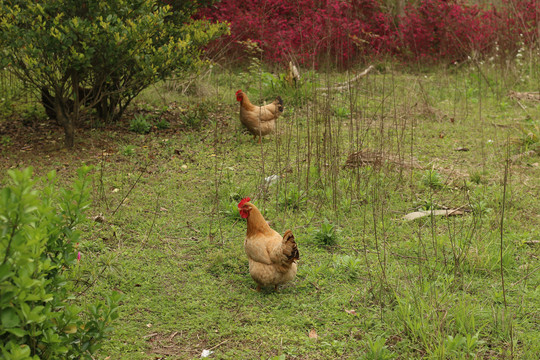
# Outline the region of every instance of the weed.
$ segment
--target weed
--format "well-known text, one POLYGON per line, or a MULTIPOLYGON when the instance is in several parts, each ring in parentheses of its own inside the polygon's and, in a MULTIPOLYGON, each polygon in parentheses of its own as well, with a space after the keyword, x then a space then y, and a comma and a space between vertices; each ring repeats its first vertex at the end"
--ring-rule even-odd
POLYGON ((369 348, 365 355, 363 359, 368 360, 388 360, 396 358, 396 355, 391 352, 386 345, 386 339, 382 337, 377 337, 374 342, 370 337, 367 344, 369 348))
POLYGON ((471 206, 473 213, 474 214, 479 217, 484 217, 492 211, 492 208, 489 207, 487 202, 483 200, 481 200, 475 202, 471 204, 471 206))
POLYGON ((337 245, 339 241, 339 237, 338 232, 334 225, 329 222, 326 218, 325 220, 321 225, 320 229, 318 229, 314 232, 313 236, 317 244, 321 246, 329 247, 337 245))
POLYGON ((122 155, 127 156, 133 156, 135 153, 136 146, 129 144, 128 145, 124 145, 120 151, 122 155))
POLYGON ((333 110, 335 116, 342 118, 346 118, 350 116, 350 112, 349 108, 345 107, 334 107, 333 110))
POLYGON ((521 134, 517 141, 519 145, 525 149, 525 150, 534 149, 540 150, 540 123, 535 123, 537 124, 532 123, 521 127, 521 134))
POLYGON ((238 210, 238 202, 236 201, 224 201, 220 203, 220 208, 221 208, 220 212, 226 217, 232 220, 237 220, 241 219, 241 217, 238 210))
POLYGON ((170 124, 167 120, 163 119, 160 119, 156 124, 156 128, 160 130, 165 130, 170 128, 170 124))
POLYGON ((8 135, 2 135, 2 137, 0 139, 0 145, 7 147, 11 145, 13 142, 12 138, 8 135))
POLYGON ((148 121, 148 115, 136 114, 132 120, 130 122, 129 130, 138 134, 145 134, 149 133, 151 128, 151 124, 148 121))
POLYGON ((470 181, 475 184, 479 185, 483 183, 487 183, 486 179, 484 178, 485 174, 485 172, 481 171, 473 171, 470 175, 470 181))
POLYGON ((419 211, 430 211, 439 209, 439 206, 431 200, 430 199, 426 199, 415 203, 415 204, 414 208, 419 211))
POLYGON ((357 278, 360 273, 361 269, 362 269, 363 263, 359 258, 353 257, 349 255, 334 255, 333 258, 334 267, 343 273, 347 274, 349 278, 353 279, 357 278))
POLYGON ((208 120, 209 110, 209 104, 202 102, 204 103, 199 103, 192 106, 182 115, 183 123, 189 128, 195 130, 200 128, 204 122, 208 120))
POLYGON ((287 208, 297 210, 303 208, 306 203, 306 199, 303 194, 297 186, 292 183, 290 186, 282 191, 282 195, 280 198, 282 208, 287 208))
POLYGON ((432 189, 439 189, 443 188, 444 184, 438 171, 434 169, 428 169, 430 170, 426 170, 422 178, 422 183, 423 185, 432 189))

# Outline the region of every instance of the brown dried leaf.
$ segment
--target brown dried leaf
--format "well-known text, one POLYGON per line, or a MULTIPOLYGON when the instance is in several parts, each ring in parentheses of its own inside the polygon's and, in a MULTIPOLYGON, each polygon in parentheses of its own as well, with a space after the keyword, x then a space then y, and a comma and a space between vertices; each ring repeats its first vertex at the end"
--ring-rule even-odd
POLYGON ((308 338, 317 339, 318 337, 318 335, 315 329, 311 329, 308 335, 310 337, 308 338))

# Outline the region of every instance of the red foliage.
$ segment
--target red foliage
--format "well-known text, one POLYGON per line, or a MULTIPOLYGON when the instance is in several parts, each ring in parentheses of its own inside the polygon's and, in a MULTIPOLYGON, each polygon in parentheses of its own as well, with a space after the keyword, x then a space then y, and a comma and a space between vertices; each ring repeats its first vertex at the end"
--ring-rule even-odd
POLYGON ((239 50, 243 46, 237 41, 251 40, 257 42, 264 51, 265 59, 272 62, 280 62, 293 58, 300 63, 308 66, 317 65, 326 55, 332 62, 342 65, 347 65, 361 54, 375 54, 385 51, 390 39, 394 37, 389 16, 382 12, 377 0, 353 0, 349 1, 333 0, 299 0, 295 1, 279 0, 224 0, 215 6, 202 10, 198 16, 231 23, 231 50, 239 50))
MULTIPOLYGON (((462 0, 422 0, 415 5, 407 7, 404 15, 398 19, 399 27, 394 25, 392 16, 386 13, 378 0, 232 0, 225 0, 199 11, 196 17, 219 21, 228 21, 231 25, 231 37, 225 40, 229 53, 242 54, 246 48, 239 41, 252 40, 260 45, 264 59, 269 62, 279 63, 292 59, 306 66, 316 66, 326 59, 339 66, 348 66, 365 57, 391 54, 406 60, 441 61, 460 60, 474 52, 480 55, 491 55, 498 44, 500 49, 513 51, 523 44, 530 45, 538 43, 540 11, 537 0, 503 0, 503 7, 499 9, 468 5, 462 0)), ((223 50, 224 42, 218 47, 223 50)))
POLYGON ((476 6, 469 6, 461 4, 457 1, 424 0, 415 7, 407 7, 405 14, 401 19, 400 25, 403 47, 408 50, 404 54, 415 59, 435 61, 440 60, 462 60, 475 51, 480 54, 490 52, 495 45, 494 39, 497 28, 493 19, 493 10, 482 10, 476 6))
POLYGON ((530 47, 540 43, 540 1, 536 0, 503 0, 503 5, 501 9, 494 12, 494 16, 497 21, 498 30, 497 35, 497 42, 500 49, 510 55, 514 55, 521 46, 530 47))

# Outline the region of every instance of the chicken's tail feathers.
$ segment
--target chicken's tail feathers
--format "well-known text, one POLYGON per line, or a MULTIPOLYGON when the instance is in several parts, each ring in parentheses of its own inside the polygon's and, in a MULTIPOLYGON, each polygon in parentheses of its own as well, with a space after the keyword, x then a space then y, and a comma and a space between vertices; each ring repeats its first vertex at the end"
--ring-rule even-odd
POLYGON ((275 101, 276 101, 278 105, 278 109, 280 113, 283 112, 284 109, 283 102, 282 98, 279 96, 277 96, 275 101))
POLYGON ((283 254, 287 257, 287 261, 292 262, 296 260, 299 260, 299 253, 296 242, 295 243, 294 236, 291 230, 287 230, 284 235, 283 238, 283 243, 284 249, 283 254))

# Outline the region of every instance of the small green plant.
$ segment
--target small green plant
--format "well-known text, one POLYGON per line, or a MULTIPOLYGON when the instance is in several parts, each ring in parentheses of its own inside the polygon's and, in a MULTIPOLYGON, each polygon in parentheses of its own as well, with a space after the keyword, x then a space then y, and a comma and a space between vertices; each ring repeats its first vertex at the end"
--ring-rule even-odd
POLYGON ((484 174, 480 171, 475 171, 470 174, 470 181, 478 185, 485 182, 484 178, 484 174))
POLYGON ((129 130, 136 133, 141 134, 145 134, 149 133, 151 128, 151 124, 148 121, 148 115, 136 114, 132 120, 130 122, 129 130))
POLYGON ((350 112, 348 108, 344 107, 334 107, 333 110, 335 116, 342 118, 346 118, 350 116, 350 112))
POLYGON ((415 204, 414 208, 418 211, 428 211, 435 210, 439 209, 439 206, 429 199, 427 199, 415 203, 415 204))
POLYGON ((313 233, 314 238, 318 245, 329 247, 330 246, 334 246, 338 244, 339 238, 337 230, 334 225, 327 220, 326 220, 321 224, 321 228, 316 230, 314 234, 313 233))
POLYGON ((123 146, 121 150, 121 154, 125 156, 132 156, 136 153, 135 152, 136 147, 133 145, 128 144, 128 145, 123 146))
POLYGON ((160 130, 165 130, 170 128, 170 124, 167 120, 163 119, 160 119, 156 124, 156 128, 160 130))
POLYGON ((222 201, 220 204, 220 208, 221 208, 220 212, 228 218, 232 220, 237 220, 241 219, 238 208, 238 202, 236 201, 231 200, 229 201, 222 201))
POLYGON ((438 358, 444 358, 448 359, 459 358, 464 358, 461 356, 466 355, 468 359, 469 357, 474 359, 475 353, 474 349, 479 342, 478 339, 478 334, 474 335, 467 334, 466 336, 459 334, 454 335, 456 336, 448 335, 443 344, 435 349, 434 353, 436 354, 438 358))
POLYGON ((183 119, 184 123, 187 127, 195 130, 200 129, 204 121, 208 119, 210 111, 209 106, 207 103, 202 102, 194 105, 188 109, 188 111, 183 114, 183 119))
POLYGON ((306 200, 299 188, 295 184, 291 184, 284 192, 280 200, 282 207, 297 210, 301 208, 306 204, 306 200))
POLYGON ((540 141, 540 124, 536 123, 537 124, 530 124, 521 127, 521 132, 520 136, 517 141, 523 148, 528 149, 534 149, 539 147, 540 141))
POLYGON ((482 217, 490 213, 492 210, 488 205, 486 201, 480 200, 480 201, 473 203, 470 205, 474 214, 477 216, 482 217))
POLYGON ((444 184, 439 173, 434 169, 431 169, 426 171, 422 178, 422 184, 427 187, 434 189, 440 189, 444 187, 444 184))
POLYGON ((0 144, 3 146, 10 146, 12 143, 13 142, 11 137, 8 135, 2 135, 1 139, 0 140, 0 144))
POLYGON ((396 358, 395 354, 390 351, 385 344, 386 340, 382 337, 377 337, 374 342, 372 339, 368 339, 368 346, 369 348, 365 355, 364 360, 388 360, 396 358))
POLYGON ((352 256, 346 255, 334 255, 333 258, 334 267, 340 271, 341 273, 346 274, 352 279, 357 277, 360 273, 362 265, 362 261, 358 258, 352 256))

